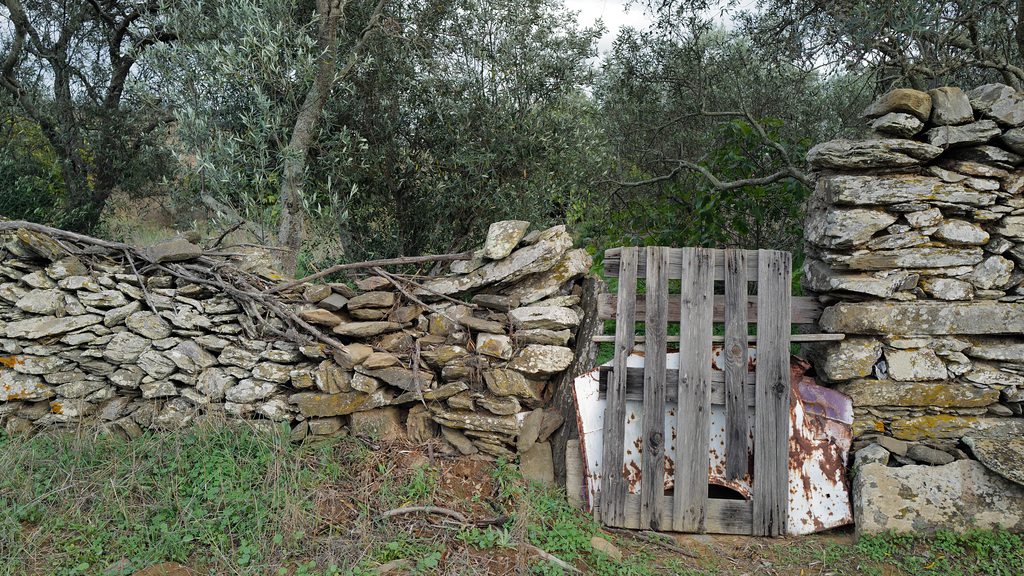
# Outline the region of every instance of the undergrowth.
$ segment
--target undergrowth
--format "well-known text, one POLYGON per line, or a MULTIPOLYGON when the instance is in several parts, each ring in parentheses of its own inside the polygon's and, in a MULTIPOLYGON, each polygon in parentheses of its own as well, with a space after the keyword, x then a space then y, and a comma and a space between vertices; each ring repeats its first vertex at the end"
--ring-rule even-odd
POLYGON ((746 539, 731 549, 724 541, 694 547, 696 558, 680 555, 639 537, 607 533, 593 518, 570 505, 561 491, 523 482, 514 463, 502 460, 492 463, 432 459, 416 447, 341 438, 292 445, 283 429, 270 430, 223 422, 178 432, 144 436, 131 442, 78 429, 48 432, 29 437, 0 436, 0 575, 126 575, 163 562, 178 562, 204 574, 303 576, 369 576, 389 562, 398 574, 543 575, 569 574, 566 569, 536 553, 538 548, 586 574, 606 576, 704 576, 749 573, 863 575, 1024 575, 1024 543, 1020 536, 1001 531, 977 531, 962 535, 943 532, 931 537, 900 535, 860 538, 855 544, 814 537, 783 540, 746 539), (622 560, 597 551, 590 540, 597 535, 622 550, 622 560), (402 512, 388 516, 383 513, 411 507, 438 507, 446 512, 402 512))

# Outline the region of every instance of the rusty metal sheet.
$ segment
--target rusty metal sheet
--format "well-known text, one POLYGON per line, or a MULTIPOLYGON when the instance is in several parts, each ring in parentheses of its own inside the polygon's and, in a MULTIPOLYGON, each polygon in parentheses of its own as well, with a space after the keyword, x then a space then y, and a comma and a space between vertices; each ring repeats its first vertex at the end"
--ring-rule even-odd
MULTIPOLYGON (((818 386, 802 375, 808 368, 807 363, 794 365, 790 415, 789 534, 806 534, 851 523, 852 519, 845 473, 846 460, 852 441, 852 403, 849 397, 832 390, 818 386)), ((575 379, 574 389, 582 448, 586 464, 585 493, 588 505, 592 509, 599 490, 602 473, 604 400, 599 397, 599 367, 575 379)), ((725 415, 723 406, 713 405, 711 411, 711 441, 709 453, 709 483, 728 488, 747 500, 752 497, 753 473, 729 482, 725 475, 725 415)), ((640 475, 642 401, 627 401, 625 456, 620 471, 627 478, 630 493, 639 493, 640 475)), ((670 439, 665 448, 665 489, 673 489, 677 438, 674 427, 675 403, 666 403, 665 436, 670 439)), ((752 459, 754 411, 748 410, 748 456, 752 459)), ((627 359, 627 367, 643 367, 643 352, 639 351, 627 359)), ((679 369, 679 353, 669 353, 667 357, 667 369, 679 369)), ((756 361, 756 352, 751 346, 751 369, 756 361)))

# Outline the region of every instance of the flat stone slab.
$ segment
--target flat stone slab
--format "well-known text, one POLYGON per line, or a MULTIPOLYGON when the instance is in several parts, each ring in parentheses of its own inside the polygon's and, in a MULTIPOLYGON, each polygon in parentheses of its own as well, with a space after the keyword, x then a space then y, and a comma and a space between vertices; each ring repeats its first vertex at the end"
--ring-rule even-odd
POLYGON ((819 181, 816 187, 816 194, 821 194, 826 203, 845 205, 888 205, 912 202, 925 202, 936 201, 974 206, 990 206, 996 202, 996 196, 993 192, 976 190, 967 185, 966 181, 956 182, 946 182, 939 178, 926 176, 863 176, 841 175, 819 181))
POLYGON ((805 289, 816 292, 845 291, 861 293, 888 299, 899 290, 908 279, 911 273, 904 271, 888 274, 881 278, 877 277, 873 274, 864 272, 856 273, 844 273, 833 270, 825 263, 808 257, 805 261, 803 267, 804 275, 802 281, 805 289))
POLYGON ((50 317, 40 317, 9 323, 6 327, 6 338, 25 338, 31 340, 35 340, 54 335, 72 331, 99 323, 103 320, 103 317, 95 314, 85 314, 85 315, 60 318, 50 317))
POLYGON ((956 302, 880 302, 842 303, 825 309, 819 322, 822 332, 872 335, 900 334, 939 335, 971 334, 975 335, 1024 333, 1024 305, 1016 303, 977 301, 972 303, 956 302))
POLYGON ((357 338, 368 338, 389 332, 394 332, 402 329, 402 325, 395 322, 375 321, 369 322, 351 322, 338 325, 333 328, 333 332, 339 335, 357 338))
POLYGON ((944 439, 959 439, 965 436, 991 438, 999 440, 1016 437, 1024 436, 1024 420, 1017 418, 958 416, 947 414, 938 414, 895 420, 891 425, 891 432, 894 437, 910 441, 920 441, 927 438, 944 439))
POLYGON ((859 468, 854 477, 852 495, 857 534, 881 534, 893 531, 902 533, 929 534, 941 529, 962 532, 977 529, 988 530, 1000 527, 1015 533, 1024 532, 1024 488, 991 471, 978 461, 961 460, 942 466, 908 466, 893 468, 877 463, 868 463, 859 468))
POLYGON ((977 407, 986 406, 999 402, 999 390, 979 388, 970 385, 945 383, 898 382, 887 380, 864 379, 838 386, 839 391, 850 396, 855 407, 876 407, 880 406, 903 407, 977 407))
POLYGON ((963 438, 963 442, 970 448, 976 458, 990 470, 1019 485, 1024 485, 1024 438, 979 438, 968 436, 963 438))
POLYGON ((807 162, 814 167, 835 169, 910 168, 918 166, 923 162, 930 161, 943 152, 938 146, 901 139, 851 140, 839 139, 816 145, 806 155, 807 162))
POLYGON ((354 412, 376 408, 390 404, 393 395, 382 389, 380 389, 371 394, 356 392, 333 394, 303 393, 295 394, 289 397, 289 402, 296 405, 300 412, 306 417, 326 417, 350 414, 354 412))
POLYGON ((854 270, 888 270, 898 268, 908 268, 915 269, 966 266, 972 266, 981 262, 984 257, 984 250, 976 247, 964 248, 942 247, 915 247, 898 250, 879 251, 863 254, 858 254, 847 259, 845 265, 854 270))

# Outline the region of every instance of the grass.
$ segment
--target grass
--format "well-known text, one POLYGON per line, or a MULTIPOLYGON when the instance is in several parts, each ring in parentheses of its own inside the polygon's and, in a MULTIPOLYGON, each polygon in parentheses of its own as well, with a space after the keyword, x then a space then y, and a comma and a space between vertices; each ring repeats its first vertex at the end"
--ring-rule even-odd
POLYGON ((522 482, 514 463, 440 460, 433 464, 418 448, 401 444, 371 444, 344 437, 299 445, 288 443, 283 430, 220 422, 173 434, 147 435, 131 442, 85 430, 52 431, 29 437, 0 437, 0 575, 126 575, 163 562, 179 562, 203 574, 339 576, 370 576, 383 564, 400 560, 403 574, 550 575, 566 573, 564 569, 528 551, 527 542, 590 574, 606 576, 701 576, 751 573, 855 575, 1024 574, 1024 544, 1020 536, 998 531, 916 537, 904 535, 864 537, 855 543, 818 536, 780 541, 723 537, 685 545, 699 554, 696 559, 678 555, 647 541, 605 532, 591 517, 570 506, 561 492, 522 482), (382 517, 382 512, 405 506, 441 506, 469 518, 464 524, 446 516, 421 513, 382 517), (610 541, 623 552, 618 561, 591 547, 594 535, 610 541))

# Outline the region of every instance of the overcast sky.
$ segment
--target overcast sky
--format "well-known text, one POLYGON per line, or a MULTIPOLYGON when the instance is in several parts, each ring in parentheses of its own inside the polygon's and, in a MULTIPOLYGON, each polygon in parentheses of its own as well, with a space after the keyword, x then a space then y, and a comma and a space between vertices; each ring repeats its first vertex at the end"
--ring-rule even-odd
POLYGON ((565 4, 568 9, 575 12, 579 12, 578 21, 581 26, 591 26, 598 17, 603 20, 607 32, 599 43, 599 52, 603 53, 610 50, 619 29, 623 26, 632 26, 638 28, 645 28, 650 21, 644 14, 641 6, 634 6, 630 11, 626 13, 623 0, 565 0, 565 4))

